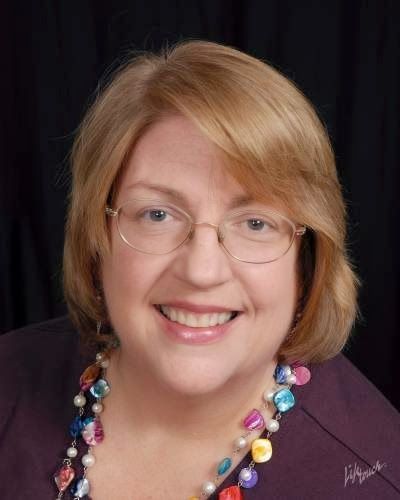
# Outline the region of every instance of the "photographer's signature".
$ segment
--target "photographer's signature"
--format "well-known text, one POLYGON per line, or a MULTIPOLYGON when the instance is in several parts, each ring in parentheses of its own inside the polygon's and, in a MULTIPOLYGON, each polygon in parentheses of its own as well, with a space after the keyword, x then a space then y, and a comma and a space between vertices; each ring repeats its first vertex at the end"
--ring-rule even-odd
POLYGON ((382 468, 387 466, 386 462, 380 463, 378 459, 375 464, 371 467, 367 467, 366 469, 362 470, 360 466, 356 462, 345 467, 345 471, 344 488, 349 484, 354 484, 357 480, 360 485, 368 478, 381 470, 382 468))

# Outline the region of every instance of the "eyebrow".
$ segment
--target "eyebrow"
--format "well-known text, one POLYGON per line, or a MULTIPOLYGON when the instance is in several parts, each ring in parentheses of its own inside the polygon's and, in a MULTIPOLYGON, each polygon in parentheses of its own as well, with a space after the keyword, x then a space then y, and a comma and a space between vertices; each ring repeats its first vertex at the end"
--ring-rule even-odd
MULTIPOLYGON (((160 184, 156 184, 142 181, 139 181, 130 185, 126 189, 131 190, 140 187, 156 193, 166 195, 170 198, 185 204, 187 206, 189 206, 188 198, 182 193, 174 189, 160 184)), ((228 206, 228 209, 233 209, 241 207, 247 205, 255 200, 251 196, 247 195, 235 195, 231 200, 228 206)))

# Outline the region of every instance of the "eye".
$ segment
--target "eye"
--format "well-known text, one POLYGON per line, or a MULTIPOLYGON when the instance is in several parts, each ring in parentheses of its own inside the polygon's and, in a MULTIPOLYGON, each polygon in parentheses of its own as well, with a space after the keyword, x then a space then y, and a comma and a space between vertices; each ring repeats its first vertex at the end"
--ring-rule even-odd
POLYGON ((165 210, 161 209, 151 209, 153 210, 148 210, 143 213, 143 218, 148 218, 152 221, 156 222, 165 220, 167 216, 167 212, 165 210), (148 217, 145 216, 148 215, 148 217))
POLYGON ((179 208, 165 204, 158 200, 135 199, 127 201, 123 206, 119 213, 118 223, 120 230, 125 231, 125 237, 137 238, 139 234, 150 236, 165 234, 169 233, 173 235, 186 230, 190 225, 190 221, 179 208))
POLYGON ((267 222, 261 219, 256 219, 252 218, 254 219, 248 219, 246 222, 249 229, 256 231, 260 231, 264 229, 265 228, 267 229, 271 227, 266 223, 267 222))
POLYGON ((256 241, 265 241, 276 236, 279 233, 280 229, 279 221, 271 214, 261 214, 254 212, 256 213, 245 213, 239 214, 231 219, 229 222, 229 229, 233 234, 256 241))
POLYGON ((174 218, 174 214, 162 207, 144 207, 136 211, 133 215, 133 220, 143 223, 152 223, 171 222, 174 218))

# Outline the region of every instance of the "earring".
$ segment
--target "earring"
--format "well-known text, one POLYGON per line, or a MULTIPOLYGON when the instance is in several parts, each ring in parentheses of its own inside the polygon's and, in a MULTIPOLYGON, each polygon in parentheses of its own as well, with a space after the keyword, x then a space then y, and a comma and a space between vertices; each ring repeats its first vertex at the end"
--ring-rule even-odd
MULTIPOLYGON (((108 344, 110 348, 116 348, 120 347, 120 341, 115 332, 111 329, 108 333, 102 334, 109 336, 109 340, 108 338, 107 343, 108 344)), ((101 335, 102 325, 102 321, 98 320, 96 326, 97 335, 101 335)))
POLYGON ((289 332, 286 338, 286 341, 289 340, 293 337, 296 330, 298 324, 302 316, 302 312, 298 311, 295 316, 292 326, 291 330, 289 332))
MULTIPOLYGON (((106 341, 110 348, 116 348, 120 346, 120 341, 118 337, 111 327, 108 323, 109 329, 107 332, 108 328, 106 328, 106 332, 102 332, 102 330, 103 324, 101 320, 98 320, 96 324, 97 336, 98 334, 98 337, 101 333, 104 339, 106 336, 110 337, 106 341)), ((104 308, 103 298, 100 291, 98 289, 98 294, 96 295, 96 299, 103 307, 104 308)), ((106 324, 107 326, 107 321, 106 324)))

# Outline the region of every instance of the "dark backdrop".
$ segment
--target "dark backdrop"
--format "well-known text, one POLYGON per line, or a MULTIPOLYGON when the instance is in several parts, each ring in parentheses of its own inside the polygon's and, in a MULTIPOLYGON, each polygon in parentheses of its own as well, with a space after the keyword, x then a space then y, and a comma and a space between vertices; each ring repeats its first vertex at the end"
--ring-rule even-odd
POLYGON ((0 161, 1 169, 0 255, 0 331, 6 330, 65 313, 60 283, 64 217, 69 183, 68 156, 74 133, 100 77, 133 49, 154 49, 187 37, 208 39, 232 45, 270 62, 297 83, 314 103, 327 126, 336 151, 338 168, 349 210, 349 247, 363 284, 360 299, 362 315, 345 353, 384 393, 399 408, 400 394, 396 386, 400 338, 397 325, 399 297, 399 199, 399 60, 399 1, 295 1, 279 0, 217 1, 193 0, 157 1, 117 0, 109 1, 39 0, 35 1, 9 0, 3 6, 1 37, 1 117, 0 161))

